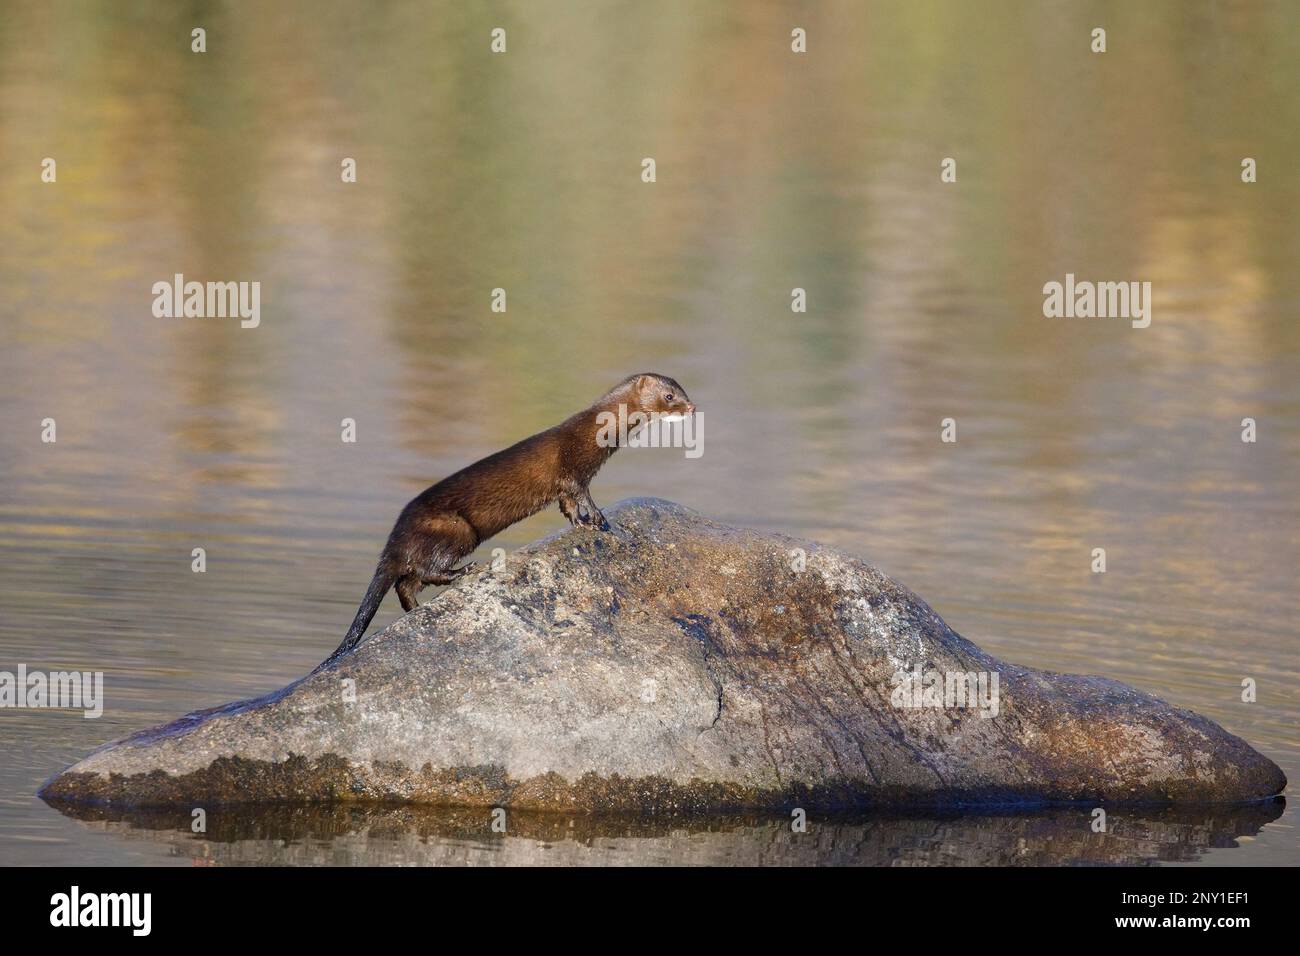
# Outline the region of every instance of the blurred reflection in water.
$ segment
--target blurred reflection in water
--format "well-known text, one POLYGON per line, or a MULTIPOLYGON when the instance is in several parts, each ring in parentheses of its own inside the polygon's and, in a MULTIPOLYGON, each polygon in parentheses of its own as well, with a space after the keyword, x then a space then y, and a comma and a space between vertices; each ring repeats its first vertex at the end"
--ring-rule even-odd
MULTIPOLYGON (((1300 780, 1296 648, 1300 424, 1300 181, 1283 170, 1300 151, 1300 7, 1163 1, 1123 6, 930 3, 816 4, 799 11, 810 53, 789 53, 790 17, 781 4, 385 4, 233 2, 203 9, 209 52, 189 52, 193 13, 183 5, 135 3, 70 7, 19 0, 0 17, 0 667, 104 669, 108 711, 101 721, 47 713, 0 711, 0 860, 138 859, 173 842, 98 841, 33 798, 40 780, 107 739, 194 709, 268 691, 305 672, 340 640, 399 507, 428 482, 571 413, 628 372, 654 368, 680 379, 707 414, 705 454, 695 461, 668 450, 618 455, 597 480, 597 500, 658 493, 726 521, 810 536, 862 555, 922 594, 960 633, 1023 665, 1108 674, 1205 714, 1245 737, 1300 780), (1065 277, 1153 282, 1153 324, 1043 318, 1041 287, 1065 277), (262 326, 241 331, 236 320, 153 318, 151 285, 172 277, 262 283, 262 326), (1111 52, 1088 54, 1087 33, 1105 15, 1111 52), (498 19, 510 27, 508 55, 487 51, 498 19), (1259 159, 1260 182, 1240 182, 1242 157, 1259 159), (957 183, 939 183, 941 158, 958 160, 957 183), (1239 441, 1242 418, 1258 420, 1259 442, 1239 441), (57 184, 39 182, 45 156, 58 159, 57 184), (1107 549, 1108 573, 1089 573, 1094 547, 1107 549), (57 445, 38 441, 45 417, 58 421, 57 445), (340 182, 342 158, 357 159, 358 183, 340 182), (807 289, 808 313, 791 313, 791 289, 807 289), (339 441, 341 419, 356 419, 359 442, 339 441), (644 156, 657 159, 658 182, 639 181, 644 156), (957 443, 937 440, 945 417, 958 421, 957 443), (1259 703, 1240 702, 1242 679, 1258 682, 1259 703), (207 573, 190 572, 192 548, 207 549, 207 573), (508 290, 508 313, 489 311, 496 287, 508 290)), ((1011 830, 950 821, 929 824, 955 859, 1012 854, 1011 830)), ((1214 862, 1298 862, 1290 812, 1214 862)), ((491 542, 513 548, 560 525, 552 510, 491 542)), ((339 854, 364 857, 370 841, 351 837, 339 854)), ((710 831, 722 855, 735 830, 710 831)))
POLYGON ((1110 813, 1106 833, 1092 833, 1090 809, 1076 807, 1017 814, 981 813, 927 817, 886 815, 808 820, 807 832, 793 833, 788 819, 756 815, 652 820, 510 812, 507 835, 490 833, 490 811, 428 807, 240 807, 208 812, 206 834, 194 835, 189 811, 124 813, 84 808, 70 811, 84 819, 90 833, 107 832, 132 849, 141 845, 150 862, 188 862, 193 865, 780 865, 967 866, 1134 865, 1198 861, 1209 849, 1232 847, 1249 840, 1284 811, 1279 801, 1243 807, 1189 810, 1138 808, 1110 813))

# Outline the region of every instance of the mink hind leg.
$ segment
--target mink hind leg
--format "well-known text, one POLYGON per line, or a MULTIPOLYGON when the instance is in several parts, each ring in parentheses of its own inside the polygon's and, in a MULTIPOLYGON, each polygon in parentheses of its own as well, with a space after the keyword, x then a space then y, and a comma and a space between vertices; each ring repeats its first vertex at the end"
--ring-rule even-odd
POLYGON ((408 550, 404 564, 408 570, 397 582, 396 589, 404 610, 408 612, 418 605, 417 596, 424 587, 449 584, 461 576, 475 570, 477 566, 472 564, 459 568, 451 567, 459 560, 473 551, 479 542, 478 535, 468 521, 454 513, 434 513, 417 519, 407 533, 415 545, 408 550))
POLYGON ((408 575, 399 579, 396 583, 395 589, 404 612, 409 612, 418 606, 417 596, 424 586, 424 582, 418 577, 414 575, 408 575))
POLYGON ((421 581, 424 586, 439 585, 448 585, 463 576, 481 571, 481 566, 475 562, 467 562, 463 566, 428 576, 421 581))
POLYGON ((460 577, 477 569, 476 565, 471 564, 464 567, 451 569, 444 571, 426 571, 419 575, 412 574, 399 579, 395 587, 404 612, 409 612, 419 606, 418 595, 425 587, 448 585, 460 577))

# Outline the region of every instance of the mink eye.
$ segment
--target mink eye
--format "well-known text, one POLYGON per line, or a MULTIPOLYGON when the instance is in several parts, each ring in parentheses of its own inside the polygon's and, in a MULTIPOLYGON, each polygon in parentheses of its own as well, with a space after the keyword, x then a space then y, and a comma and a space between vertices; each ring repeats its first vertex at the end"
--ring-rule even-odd
POLYGON ((665 401, 670 402, 674 401, 674 396, 672 392, 665 393, 665 401))

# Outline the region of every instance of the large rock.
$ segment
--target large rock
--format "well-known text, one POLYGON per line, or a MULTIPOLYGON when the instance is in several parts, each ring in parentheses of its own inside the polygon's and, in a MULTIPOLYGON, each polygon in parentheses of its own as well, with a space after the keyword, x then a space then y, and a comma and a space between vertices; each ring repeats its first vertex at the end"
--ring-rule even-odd
MULTIPOLYGON (((661 811, 1083 801, 1229 802, 1255 800, 1280 792, 1287 781, 1277 766, 1213 722, 1107 678, 1053 674, 1000 662, 955 633, 917 596, 859 560, 809 542, 720 525, 668 501, 636 498, 607 511, 613 531, 569 530, 513 554, 501 568, 462 581, 375 636, 331 667, 265 697, 197 713, 105 746, 46 783, 45 799, 122 806, 211 805, 234 802, 391 800, 540 809, 661 811), (923 673, 997 675, 997 707, 917 706, 895 675, 923 673)), ((337 635, 321 635, 323 652, 337 635)))

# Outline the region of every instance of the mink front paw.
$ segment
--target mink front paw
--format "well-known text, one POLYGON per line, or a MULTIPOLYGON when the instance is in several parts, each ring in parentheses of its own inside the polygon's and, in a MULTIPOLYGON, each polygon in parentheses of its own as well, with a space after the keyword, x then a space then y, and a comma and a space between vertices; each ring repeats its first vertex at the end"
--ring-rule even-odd
POLYGON ((583 508, 579 513, 578 520, 574 523, 590 527, 594 527, 602 531, 610 531, 610 526, 602 512, 598 508, 587 509, 583 508))

